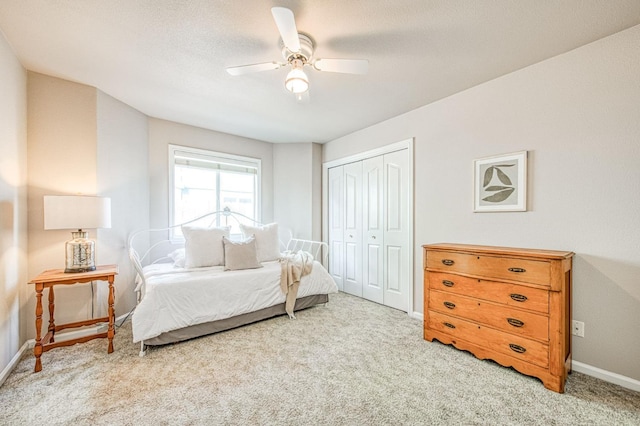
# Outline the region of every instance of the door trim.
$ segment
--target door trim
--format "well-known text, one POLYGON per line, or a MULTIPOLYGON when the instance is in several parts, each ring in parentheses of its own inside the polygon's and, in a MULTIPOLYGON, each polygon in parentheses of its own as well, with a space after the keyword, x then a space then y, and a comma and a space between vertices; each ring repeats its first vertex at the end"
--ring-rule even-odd
POLYGON ((414 137, 357 154, 322 163, 322 238, 324 242, 328 242, 328 169, 339 166, 377 156, 401 150, 407 149, 408 159, 408 187, 407 214, 409 254, 409 271, 408 276, 410 280, 410 285, 408 293, 408 305, 407 314, 413 318, 415 310, 414 304, 415 282, 416 278, 415 274, 414 265, 415 249, 414 242, 414 137))

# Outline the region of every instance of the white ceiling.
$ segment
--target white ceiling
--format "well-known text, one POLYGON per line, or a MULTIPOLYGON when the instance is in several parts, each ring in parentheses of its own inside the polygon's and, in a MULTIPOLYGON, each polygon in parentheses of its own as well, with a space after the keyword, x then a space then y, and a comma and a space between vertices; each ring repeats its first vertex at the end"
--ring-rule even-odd
POLYGON ((0 0, 0 27, 26 69, 94 86, 148 115, 164 119, 271 142, 325 142, 376 123, 620 31, 640 23, 640 0, 227 0, 0 0), (365 76, 309 71, 311 101, 301 104, 283 87, 287 68, 235 77, 225 72, 225 67, 282 60, 278 45, 279 35, 269 8, 282 5, 293 10, 299 31, 309 34, 316 44, 315 58, 368 58, 370 72, 365 76))

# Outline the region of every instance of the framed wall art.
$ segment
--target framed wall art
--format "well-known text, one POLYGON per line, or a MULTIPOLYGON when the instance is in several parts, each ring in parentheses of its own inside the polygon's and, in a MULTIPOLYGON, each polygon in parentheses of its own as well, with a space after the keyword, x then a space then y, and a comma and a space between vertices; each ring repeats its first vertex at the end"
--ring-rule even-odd
POLYGON ((474 160, 474 212, 482 212, 526 211, 527 187, 527 151, 513 153, 474 160))

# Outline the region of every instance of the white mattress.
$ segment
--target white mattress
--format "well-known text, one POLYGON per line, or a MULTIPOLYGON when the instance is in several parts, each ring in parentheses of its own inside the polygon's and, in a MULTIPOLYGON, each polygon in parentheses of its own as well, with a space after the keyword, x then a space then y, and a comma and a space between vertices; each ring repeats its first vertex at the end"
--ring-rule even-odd
MULTIPOLYGON (((285 296, 280 289, 280 277, 281 269, 279 261, 263 262, 264 268, 235 271, 224 271, 222 266, 214 267, 187 269, 174 267, 173 264, 158 264, 145 267, 146 288, 144 297, 137 307, 132 316, 133 341, 137 342, 155 337, 165 332, 197 324, 228 318, 268 307, 285 302, 285 296)), ((332 278, 320 263, 314 260, 314 266, 310 274, 302 278, 298 293, 298 298, 318 294, 336 293, 338 289, 332 278)))

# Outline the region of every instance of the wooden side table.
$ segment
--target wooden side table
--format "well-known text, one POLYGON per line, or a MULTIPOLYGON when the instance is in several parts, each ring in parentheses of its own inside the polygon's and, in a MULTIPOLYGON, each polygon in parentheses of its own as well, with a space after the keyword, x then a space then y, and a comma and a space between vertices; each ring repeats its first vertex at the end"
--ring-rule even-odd
POLYGON ((35 284, 36 298, 35 321, 36 333, 34 353, 36 359, 34 373, 42 370, 41 357, 42 353, 57 347, 67 346, 88 341, 97 338, 108 338, 108 353, 112 353, 114 349, 113 344, 115 316, 114 309, 114 279, 118 272, 118 265, 97 266, 95 271, 79 273, 65 273, 63 269, 46 270, 28 283, 35 284), (108 281, 109 285, 108 302, 108 315, 109 316, 59 325, 55 325, 54 314, 55 302, 54 285, 70 285, 78 283, 84 283, 92 281, 108 281), (78 338, 55 342, 55 333, 68 328, 74 328, 108 322, 108 331, 78 338), (48 330, 45 336, 41 338, 42 316, 43 311, 42 304, 42 295, 45 288, 49 289, 48 299, 49 305, 49 323, 48 330))

